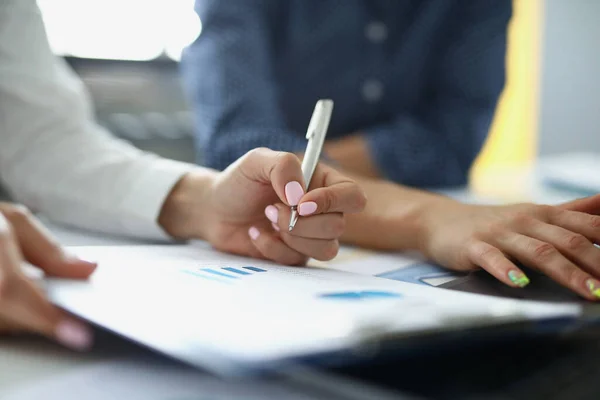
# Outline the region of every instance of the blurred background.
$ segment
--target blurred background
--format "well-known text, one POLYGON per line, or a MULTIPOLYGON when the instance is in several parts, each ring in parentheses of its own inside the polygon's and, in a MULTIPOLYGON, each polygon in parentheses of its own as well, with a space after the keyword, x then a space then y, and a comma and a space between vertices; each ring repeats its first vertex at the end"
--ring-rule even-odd
POLYGON ((182 49, 197 38, 201 31, 201 23, 193 10, 194 0, 37 0, 45 23, 50 45, 55 53, 65 58, 86 84, 93 99, 99 121, 117 135, 130 141, 137 146, 167 157, 191 162, 195 161, 192 136, 192 118, 184 99, 178 67, 182 49))
MULTIPOLYGON (((117 135, 129 140, 139 147, 172 158, 188 161, 195 161, 192 138, 192 119, 182 93, 178 64, 182 49, 202 34, 202 25, 193 10, 193 0, 38 0, 46 25, 51 46, 57 54, 64 57, 86 83, 94 100, 100 122, 117 135)), ((595 94, 600 93, 600 54, 598 47, 600 28, 597 22, 600 11, 600 0, 514 0, 514 14, 509 33, 509 52, 507 58, 508 81, 496 113, 490 137, 472 173, 472 181, 474 186, 490 184, 488 177, 498 168, 527 166, 538 156, 570 151, 589 150, 600 152, 600 98, 595 94)))

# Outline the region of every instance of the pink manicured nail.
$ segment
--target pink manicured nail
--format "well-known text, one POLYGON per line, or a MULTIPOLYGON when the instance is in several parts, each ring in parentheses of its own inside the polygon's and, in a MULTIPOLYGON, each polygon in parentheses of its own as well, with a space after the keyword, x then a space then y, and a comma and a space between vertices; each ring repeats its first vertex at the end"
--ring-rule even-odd
POLYGON ((275 231, 279 232, 280 230, 280 228, 274 223, 272 223, 272 226, 275 231))
POLYGON ((81 351, 88 350, 92 345, 93 338, 90 330, 82 324, 68 320, 64 320, 55 328, 55 336, 58 341, 64 345, 70 348, 81 351))
POLYGON ((81 258, 76 255, 66 251, 64 253, 64 258, 66 262, 73 263, 80 263, 87 264, 87 266, 91 268, 95 268, 98 264, 98 262, 93 260, 89 260, 81 258))
POLYGON ((248 232, 252 240, 256 240, 260 235, 260 234, 259 230, 255 227, 251 227, 248 232))
POLYGON ((293 181, 286 184, 285 188, 285 192, 286 198, 288 202, 291 206, 297 206, 300 200, 304 195, 304 191, 300 183, 296 181, 293 181))
POLYGON ((277 223, 278 221, 278 210, 275 206, 271 205, 270 205, 265 208, 265 214, 268 219, 273 223, 277 223))
POLYGON ((310 201, 300 204, 298 207, 298 211, 301 216, 307 216, 313 214, 317 209, 317 204, 314 202, 310 201))

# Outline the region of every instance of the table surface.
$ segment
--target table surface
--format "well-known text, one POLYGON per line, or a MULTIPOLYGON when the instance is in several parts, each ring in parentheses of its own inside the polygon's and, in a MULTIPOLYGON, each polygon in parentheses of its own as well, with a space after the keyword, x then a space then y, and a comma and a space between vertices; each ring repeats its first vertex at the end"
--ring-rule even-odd
MULTIPOLYGON (((0 339, 0 397, 14 390, 33 386, 37 383, 78 370, 90 369, 108 362, 131 360, 132 354, 121 355, 99 350, 84 354, 75 353, 64 349, 57 345, 43 339, 30 337, 12 337, 0 339)), ((518 173, 518 178, 521 184, 515 185, 515 175, 508 179, 505 174, 492 186, 497 190, 499 182, 512 182, 508 186, 512 190, 501 192, 506 195, 501 201, 515 201, 528 200, 553 204, 574 198, 573 194, 545 188, 540 185, 529 175, 518 173), (515 190, 516 186, 521 189, 515 190)), ((48 224, 51 230, 64 245, 116 245, 139 244, 142 242, 129 239, 110 237, 66 228, 48 224)), ((469 201, 473 200, 473 196, 466 191, 454 191, 452 195, 463 200, 469 201)), ((498 192, 490 193, 494 198, 498 198, 498 192)))

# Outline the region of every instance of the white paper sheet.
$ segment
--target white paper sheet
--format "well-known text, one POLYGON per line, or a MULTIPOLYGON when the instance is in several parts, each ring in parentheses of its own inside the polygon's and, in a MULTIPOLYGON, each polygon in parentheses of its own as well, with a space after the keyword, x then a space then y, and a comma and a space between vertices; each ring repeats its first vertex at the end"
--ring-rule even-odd
POLYGON ((309 261, 310 266, 328 268, 363 275, 379 277, 404 282, 436 287, 464 276, 428 262, 418 254, 404 253, 394 253, 376 252, 350 247, 342 247, 337 257, 329 262, 322 262, 314 260, 309 261))
POLYGON ((100 267, 89 282, 78 282, 53 279, 48 282, 49 295, 55 302, 112 330, 162 351, 219 372, 228 371, 233 365, 258 366, 302 356, 350 348, 365 340, 389 333, 407 335, 446 329, 449 325, 460 327, 551 316, 573 316, 581 312, 577 305, 554 305, 494 298, 439 289, 344 272, 328 268, 302 267, 285 267, 215 252, 202 246, 135 246, 70 248, 76 254, 99 261, 100 267))

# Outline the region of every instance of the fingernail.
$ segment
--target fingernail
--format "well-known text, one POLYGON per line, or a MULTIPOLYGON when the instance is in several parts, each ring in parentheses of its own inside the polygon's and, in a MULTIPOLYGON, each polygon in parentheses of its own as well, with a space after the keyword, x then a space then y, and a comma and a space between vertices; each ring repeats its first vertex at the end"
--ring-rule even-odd
POLYGON ((314 202, 310 201, 300 204, 298 207, 299 214, 302 216, 307 216, 313 214, 317 209, 317 204, 314 202))
POLYGON ((596 298, 600 298, 600 282, 594 279, 589 279, 586 281, 586 285, 589 290, 596 298))
POLYGON ((300 183, 296 181, 293 181, 286 184, 285 188, 285 192, 286 198, 290 206, 297 206, 300 200, 304 194, 304 191, 300 183))
POLYGON ((91 348, 93 339, 91 331, 88 328, 81 324, 70 320, 63 321, 56 327, 55 332, 56 339, 61 343, 67 347, 82 351, 91 348))
POLYGON ((278 210, 275 206, 271 205, 270 205, 265 208, 265 214, 268 219, 273 223, 277 223, 278 221, 278 210))
POLYGON ((509 271, 508 276, 512 283, 522 288, 528 285, 530 282, 529 278, 522 272, 514 270, 510 270, 512 271, 509 271))
POLYGON ((251 227, 248 232, 252 240, 256 240, 260 235, 260 234, 259 230, 255 227, 251 227))
POLYGON ((64 256, 66 261, 70 263, 82 263, 87 264, 87 266, 91 268, 95 268, 98 264, 96 261, 88 260, 83 259, 73 254, 66 252, 65 252, 64 256))
POLYGON ((280 228, 274 223, 272 223, 272 226, 275 231, 279 232, 280 230, 280 228))

